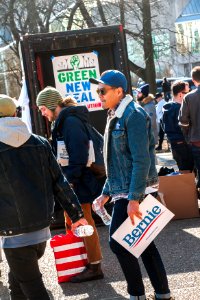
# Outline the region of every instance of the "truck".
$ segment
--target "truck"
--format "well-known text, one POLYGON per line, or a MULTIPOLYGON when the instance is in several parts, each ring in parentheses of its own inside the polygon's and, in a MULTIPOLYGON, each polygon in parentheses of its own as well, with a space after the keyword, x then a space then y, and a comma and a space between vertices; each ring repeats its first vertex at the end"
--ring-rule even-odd
MULTIPOLYGON (((116 69, 124 73, 128 81, 128 92, 131 93, 130 75, 128 65, 128 59, 125 34, 122 25, 110 26, 60 32, 24 35, 20 43, 22 67, 26 83, 29 101, 29 107, 32 131, 49 139, 51 135, 50 124, 41 114, 38 110, 36 103, 36 98, 39 92, 47 86, 52 86, 57 88, 64 98, 70 95, 74 97, 79 105, 86 105, 90 113, 90 122, 100 133, 104 133, 107 115, 106 111, 102 109, 100 100, 96 91, 97 87, 89 82, 89 78, 98 78, 102 72, 108 69, 116 69)), ((55 213, 55 217, 51 227, 55 228, 63 226, 64 222, 62 210, 57 209, 55 213)), ((102 223, 101 219, 95 214, 94 219, 97 225, 102 223)), ((107 208, 110 213, 113 206, 108 204, 107 208)))
POLYGON ((131 93, 130 75, 128 65, 128 58, 125 34, 122 25, 113 25, 115 26, 96 27, 87 29, 66 31, 41 34, 31 34, 23 36, 20 43, 21 60, 27 87, 31 120, 32 132, 49 138, 51 134, 50 125, 44 117, 42 117, 36 106, 36 98, 38 93, 47 86, 52 86, 57 88, 61 93, 63 97, 70 95, 76 99, 79 105, 86 105, 90 112, 90 120, 92 124, 99 132, 103 133, 105 128, 106 118, 106 112, 102 109, 100 101, 96 92, 96 87, 89 82, 89 77, 97 78, 104 71, 108 69, 116 69, 124 73, 128 80, 128 92, 131 93))

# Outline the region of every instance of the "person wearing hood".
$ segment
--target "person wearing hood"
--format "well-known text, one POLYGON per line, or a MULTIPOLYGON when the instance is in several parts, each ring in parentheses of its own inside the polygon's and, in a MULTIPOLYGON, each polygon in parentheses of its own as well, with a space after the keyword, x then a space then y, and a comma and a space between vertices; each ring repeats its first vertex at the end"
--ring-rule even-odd
POLYGON ((85 237, 84 240, 88 257, 88 264, 83 272, 71 278, 70 282, 77 283, 93 280, 102 279, 104 276, 101 267, 101 263, 102 257, 99 239, 95 223, 92 216, 91 204, 96 197, 100 195, 104 181, 98 180, 87 165, 88 161, 89 147, 89 138, 86 126, 89 120, 89 110, 84 106, 78 106, 75 100, 70 97, 63 99, 59 91, 52 87, 47 87, 38 94, 36 101, 37 105, 43 116, 47 118, 50 122, 55 121, 54 127, 52 133, 52 145, 53 151, 56 156, 61 166, 63 172, 72 186, 77 195, 84 213, 84 215, 89 224, 93 226, 94 230, 93 236, 85 237))
POLYGON ((138 88, 137 90, 138 94, 137 95, 137 100, 138 102, 149 115, 151 119, 152 127, 153 132, 155 140, 155 144, 157 144, 158 140, 158 132, 156 118, 156 110, 155 106, 154 97, 153 95, 149 93, 149 84, 145 84, 138 88))
POLYGON ((187 82, 182 81, 175 81, 172 86, 172 91, 173 97, 172 101, 166 103, 163 107, 163 114, 162 121, 164 132, 165 132, 170 143, 173 157, 176 162, 180 172, 185 173, 192 172, 194 167, 193 157, 190 145, 188 144, 186 140, 179 124, 179 114, 182 102, 185 96, 188 92, 187 82))
POLYGON ((49 300, 50 298, 42 280, 42 275, 39 270, 38 259, 42 257, 44 253, 46 245, 46 241, 51 237, 49 226, 53 215, 54 205, 54 199, 56 198, 69 215, 73 223, 73 230, 78 226, 87 224, 87 222, 83 217, 83 212, 78 201, 77 197, 64 176, 52 152, 50 145, 46 139, 29 132, 24 122, 16 116, 16 106, 13 99, 6 95, 0 93, 0 192, 0 235, 2 239, 2 246, 10 269, 8 277, 11 299, 38 299, 49 300))

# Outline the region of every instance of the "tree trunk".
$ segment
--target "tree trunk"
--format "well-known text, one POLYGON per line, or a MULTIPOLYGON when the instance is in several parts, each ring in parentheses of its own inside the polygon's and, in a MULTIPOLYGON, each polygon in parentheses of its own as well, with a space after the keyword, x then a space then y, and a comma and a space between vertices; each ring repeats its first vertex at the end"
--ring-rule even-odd
POLYGON ((92 27, 96 27, 96 26, 88 12, 87 8, 85 6, 84 2, 81 0, 77 1, 81 4, 80 5, 79 7, 82 15, 87 24, 88 28, 92 27))
POLYGON ((156 90, 156 82, 155 80, 156 76, 154 58, 153 45, 151 31, 152 31, 151 26, 151 18, 150 1, 148 0, 142 0, 143 10, 142 8, 143 18, 143 25, 144 45, 144 56, 146 65, 145 72, 145 80, 150 86, 150 92, 155 94, 156 90))
POLYGON ((100 0, 97 0, 97 6, 99 13, 100 17, 102 21, 103 26, 107 26, 108 24, 108 23, 105 16, 102 5, 100 0))
POLYGON ((125 26, 125 13, 124 4, 124 0, 120 0, 119 2, 120 16, 120 22, 122 25, 124 29, 125 26))

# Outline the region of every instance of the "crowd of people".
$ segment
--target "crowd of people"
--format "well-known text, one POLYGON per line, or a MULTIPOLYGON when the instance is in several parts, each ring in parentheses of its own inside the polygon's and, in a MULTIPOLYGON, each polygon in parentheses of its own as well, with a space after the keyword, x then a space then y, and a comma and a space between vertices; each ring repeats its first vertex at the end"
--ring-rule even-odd
MULTIPOLYGON (((86 107, 78 106, 75 100, 70 97, 63 99, 59 91, 52 87, 47 87, 38 94, 36 101, 38 107, 42 115, 54 124, 51 144, 43 137, 30 133, 24 123, 16 115, 16 105, 12 98, 6 95, 0 94, 0 171, 2 175, 0 179, 1 200, 0 205, 0 235, 2 239, 2 246, 10 269, 9 274, 9 287, 12 300, 26 299, 35 300, 50 299, 42 279, 37 260, 44 254, 46 242, 50 237, 50 231, 49 227, 54 210, 55 203, 59 203, 64 211, 67 225, 74 231, 78 226, 90 224, 94 229, 94 235, 83 238, 88 256, 88 264, 82 273, 72 277, 71 282, 76 283, 92 280, 102 279, 104 275, 101 266, 102 254, 98 235, 92 215, 92 204, 94 200, 98 203, 99 207, 103 207, 108 200, 112 199, 113 205, 112 219, 109 234, 109 240, 110 248, 116 256, 126 279, 128 292, 131 300, 144 300, 149 299, 146 295, 138 260, 129 252, 113 239, 112 235, 129 216, 133 225, 136 217, 141 219, 140 204, 144 200, 146 187, 159 183, 155 162, 155 149, 161 151, 165 134, 171 146, 172 154, 181 173, 192 172, 195 168, 198 180, 196 189, 200 190, 200 76, 200 67, 195 67, 192 71, 192 79, 197 88, 193 91, 189 92, 188 84, 182 80, 173 83, 170 91, 166 89, 163 93, 157 93, 154 97, 150 92, 149 84, 144 84, 137 92, 137 101, 133 101, 133 97, 127 93, 128 83, 124 74, 116 70, 108 70, 102 73, 99 79, 90 78, 90 83, 98 86, 97 90, 103 109, 108 109, 108 115, 104 138, 104 158, 106 170, 106 178, 97 179, 92 172, 88 163, 89 138, 86 126, 88 122, 88 111, 86 107)), ((154 294, 150 299, 157 299, 173 300, 171 294, 164 265, 155 243, 151 242, 141 256, 154 290, 154 294)))
MULTIPOLYGON (((155 141, 157 145, 155 150, 159 151, 163 149, 163 142, 165 137, 170 147, 174 159, 181 173, 196 171, 198 177, 198 172, 199 168, 197 159, 193 160, 196 153, 193 142, 197 145, 195 139, 199 139, 196 125, 192 137, 191 141, 191 131, 193 127, 192 124, 198 124, 199 122, 197 117, 198 109, 197 105, 193 108, 192 119, 187 119, 187 126, 180 120, 183 120, 182 112, 184 107, 184 118, 186 118, 186 114, 191 113, 187 104, 186 99, 192 95, 198 95, 198 76, 200 67, 195 67, 191 73, 192 79, 197 89, 190 91, 189 84, 188 82, 181 80, 174 81, 171 85, 165 76, 163 79, 163 92, 156 93, 155 97, 149 93, 149 85, 147 84, 142 85, 137 91, 137 100, 150 115, 154 131, 155 141), (146 106, 146 102, 151 96, 151 112, 146 106), (193 113, 195 109, 196 114, 193 113), (195 115, 196 119, 193 119, 195 115)), ((198 180, 197 187, 197 193, 199 188, 199 179, 198 180)), ((187 118, 191 118, 191 116, 187 115, 187 118)))

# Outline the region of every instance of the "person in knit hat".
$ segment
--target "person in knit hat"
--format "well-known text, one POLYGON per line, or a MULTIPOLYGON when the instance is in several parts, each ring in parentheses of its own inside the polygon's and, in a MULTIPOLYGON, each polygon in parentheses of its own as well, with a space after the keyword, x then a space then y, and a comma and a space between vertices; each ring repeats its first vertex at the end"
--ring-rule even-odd
MULTIPOLYGON (((86 106, 78 106, 75 100, 70 96, 65 99, 61 100, 61 95, 55 88, 47 87, 38 94, 36 102, 43 116, 47 118, 50 122, 55 121, 54 127, 52 133, 52 148, 57 160, 60 164, 63 172, 76 193, 78 197, 86 219, 88 223, 93 226, 94 232, 92 236, 84 238, 84 242, 86 247, 88 259, 88 264, 82 273, 71 278, 70 282, 77 283, 91 280, 102 279, 104 275, 101 269, 101 265, 102 255, 100 245, 99 238, 92 215, 91 205, 94 199, 100 194, 106 178, 97 179, 88 166, 89 142, 89 138, 87 129, 87 125, 89 121, 89 112, 86 106)), ((69 221, 67 217, 65 221, 69 221)))
POLYGON ((57 108, 59 104, 61 104, 63 100, 62 96, 59 92, 58 90, 53 87, 47 86, 49 87, 44 88, 38 95, 36 100, 38 107, 42 108, 40 109, 44 117, 47 117, 50 122, 54 120, 55 119, 57 115, 56 108, 57 108))
POLYGON ((145 84, 143 85, 139 88, 137 89, 138 93, 140 93, 145 97, 147 97, 149 93, 149 84, 145 84))
POLYGON ((51 238, 49 226, 51 221, 54 209, 54 199, 62 204, 63 208, 68 214, 73 222, 72 229, 76 229, 79 225, 87 225, 87 221, 83 217, 83 213, 76 195, 63 175, 47 140, 40 136, 30 133, 26 125, 20 118, 16 117, 16 107, 14 99, 6 95, 0 94, 0 172, 1 176, 0 183, 0 234, 2 245, 9 268, 8 278, 10 293, 10 299, 35 299, 50 300, 50 297, 45 287, 39 267, 38 260, 43 256, 46 246, 46 241, 51 238))
POLYGON ((12 117, 14 116, 16 111, 16 107, 15 100, 8 96, 4 94, 0 94, 0 117, 12 117))
POLYGON ((138 89, 137 90, 138 94, 137 95, 137 100, 138 102, 149 115, 151 119, 153 133, 154 133, 155 142, 157 145, 158 139, 158 132, 156 118, 156 109, 153 95, 149 93, 149 84, 144 84, 138 89))

